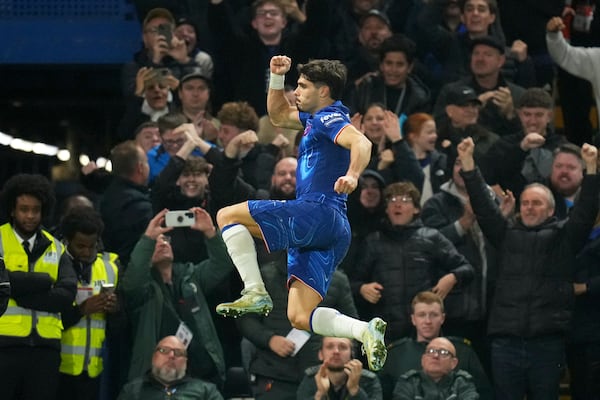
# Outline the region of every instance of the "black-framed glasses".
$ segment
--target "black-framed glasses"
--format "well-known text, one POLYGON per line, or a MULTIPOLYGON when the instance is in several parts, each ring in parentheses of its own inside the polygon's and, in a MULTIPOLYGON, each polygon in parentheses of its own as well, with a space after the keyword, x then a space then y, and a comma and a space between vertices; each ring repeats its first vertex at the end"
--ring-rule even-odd
POLYGON ((185 349, 181 349, 173 348, 165 346, 159 346, 154 350, 164 355, 169 355, 172 351, 174 356, 178 358, 183 357, 187 357, 187 352, 185 349))
POLYGON ((440 348, 430 348, 426 349, 424 354, 431 357, 438 356, 445 359, 450 358, 454 358, 455 356, 453 353, 446 349, 440 348))

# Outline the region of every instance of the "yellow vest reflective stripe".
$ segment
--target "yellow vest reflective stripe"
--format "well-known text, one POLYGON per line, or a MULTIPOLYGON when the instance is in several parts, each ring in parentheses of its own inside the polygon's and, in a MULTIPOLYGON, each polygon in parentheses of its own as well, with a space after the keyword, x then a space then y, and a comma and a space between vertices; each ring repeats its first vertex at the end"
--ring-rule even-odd
MULTIPOLYGON (((0 255, 3 256, 6 268, 10 271, 37 272, 47 273, 54 283, 57 279, 60 258, 64 250, 64 246, 56 239, 46 231, 40 231, 51 243, 42 255, 37 259, 33 265, 29 265, 27 254, 15 235, 9 223, 0 226, 0 255)), ((59 313, 50 313, 19 307, 13 298, 9 298, 7 310, 0 318, 0 335, 5 336, 27 337, 31 334, 34 326, 40 337, 48 339, 60 339, 63 327, 59 313)))
MULTIPOLYGON (((61 357, 60 372, 70 375, 78 376, 86 369, 89 376, 93 378, 99 376, 103 369, 101 352, 105 336, 106 321, 104 313, 94 313, 81 319, 74 325, 63 332, 61 343, 61 357)), ((101 283, 108 283, 117 284, 118 272, 116 263, 117 255, 106 252, 98 255, 92 266, 90 282, 94 285, 94 294, 98 294, 101 283)), ((78 288, 82 283, 78 282, 78 288)))

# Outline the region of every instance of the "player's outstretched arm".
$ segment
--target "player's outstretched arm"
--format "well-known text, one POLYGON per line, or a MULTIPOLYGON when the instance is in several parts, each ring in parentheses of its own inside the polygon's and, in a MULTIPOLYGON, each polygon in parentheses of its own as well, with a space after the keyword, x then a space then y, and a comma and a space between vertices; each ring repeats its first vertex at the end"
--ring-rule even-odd
POLYGON ((298 110, 295 105, 291 105, 285 96, 284 85, 284 77, 291 67, 291 59, 286 56, 278 55, 280 56, 273 56, 270 62, 270 75, 269 88, 267 98, 267 110, 271 121, 275 126, 293 129, 302 129, 303 127, 299 119, 299 115, 298 110))
POLYGON ((372 144, 364 134, 351 125, 347 125, 338 136, 337 140, 337 144, 350 150, 350 164, 346 174, 338 179, 334 186, 334 190, 339 193, 345 193, 349 194, 355 190, 358 184, 358 179, 360 175, 364 170, 370 161, 372 144))

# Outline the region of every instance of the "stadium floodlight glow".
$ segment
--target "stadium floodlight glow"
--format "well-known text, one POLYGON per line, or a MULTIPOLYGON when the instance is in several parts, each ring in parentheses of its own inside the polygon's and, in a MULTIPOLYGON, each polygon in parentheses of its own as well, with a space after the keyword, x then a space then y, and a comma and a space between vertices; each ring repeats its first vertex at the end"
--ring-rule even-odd
POLYGON ((79 156, 79 161, 80 165, 85 166, 90 162, 90 159, 88 155, 83 153, 79 156))
POLYGON ((59 160, 64 161, 69 161, 71 156, 69 150, 65 149, 59 149, 56 155, 59 160))
POLYGON ((54 156, 58 153, 58 148, 55 146, 48 145, 44 143, 38 142, 33 144, 32 149, 32 150, 35 154, 39 154, 49 156, 54 156))
POLYGON ((13 139, 13 137, 2 132, 0 132, 0 144, 6 146, 10 145, 13 139))
POLYGON ((32 143, 22 139, 18 138, 14 138, 10 143, 10 147, 16 150, 18 150, 26 152, 31 152, 33 147, 32 143))
POLYGON ((96 160, 96 164, 98 168, 103 168, 105 167, 107 163, 107 159, 103 157, 100 157, 96 160))

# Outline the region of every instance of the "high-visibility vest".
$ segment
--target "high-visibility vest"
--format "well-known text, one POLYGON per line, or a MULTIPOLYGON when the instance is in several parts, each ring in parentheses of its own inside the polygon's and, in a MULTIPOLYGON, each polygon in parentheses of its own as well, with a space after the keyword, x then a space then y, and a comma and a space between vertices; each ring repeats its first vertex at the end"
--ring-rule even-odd
MULTIPOLYGON (((105 337, 106 320, 105 313, 95 313, 81 318, 78 323, 67 329, 63 332, 61 344, 61 357, 60 372, 78 377, 85 369, 91 378, 97 377, 103 370, 101 352, 105 337)), ((118 278, 118 268, 115 262, 118 256, 113 253, 106 252, 98 255, 92 266, 90 283, 94 295, 98 294, 103 284, 109 283, 116 286, 118 278)), ((78 289, 86 286, 78 282, 78 289)))
MULTIPOLYGON (((10 271, 35 272, 47 273, 54 283, 57 279, 60 258, 64 250, 62 243, 47 232, 42 230, 41 233, 52 242, 40 257, 30 266, 28 257, 22 245, 17 238, 10 224, 0 225, 0 253, 4 258, 6 268, 10 271)), ((56 313, 52 313, 20 307, 13 298, 9 298, 7 310, 0 318, 0 336, 29 337, 34 327, 40 337, 48 339, 60 339, 63 327, 60 315, 56 313)))

